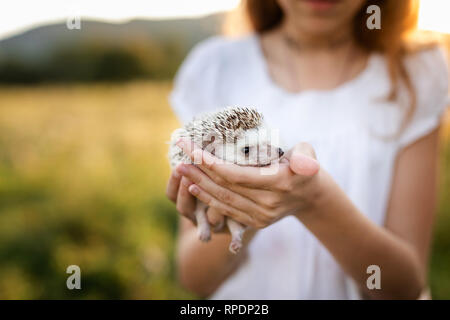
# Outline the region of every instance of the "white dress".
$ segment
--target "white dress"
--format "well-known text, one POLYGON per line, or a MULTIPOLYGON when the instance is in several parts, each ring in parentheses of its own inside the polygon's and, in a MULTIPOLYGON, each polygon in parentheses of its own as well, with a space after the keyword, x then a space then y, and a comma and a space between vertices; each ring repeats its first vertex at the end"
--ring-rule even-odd
MULTIPOLYGON (((391 86, 384 57, 376 54, 371 55, 367 67, 354 79, 332 90, 322 91, 314 90, 297 93, 288 93, 272 81, 256 35, 251 35, 237 39, 215 37, 205 41, 193 49, 178 72, 170 101, 174 111, 182 122, 188 121, 196 114, 232 105, 254 106, 260 110, 271 127, 279 129, 282 141, 290 148, 300 141, 309 142, 314 148, 321 166, 327 170, 361 212, 378 225, 384 223, 396 155, 400 149, 432 131, 438 124, 448 101, 448 72, 443 52, 437 48, 418 53, 407 59, 407 67, 417 92, 417 109, 407 128, 400 137, 392 138, 398 130, 404 110, 400 105, 385 100, 391 86)), ((358 299, 359 295, 350 277, 346 275, 327 249, 295 218, 287 217, 260 231, 249 245, 249 259, 217 289, 211 299, 358 299)), ((406 97, 404 88, 400 96, 406 97)))

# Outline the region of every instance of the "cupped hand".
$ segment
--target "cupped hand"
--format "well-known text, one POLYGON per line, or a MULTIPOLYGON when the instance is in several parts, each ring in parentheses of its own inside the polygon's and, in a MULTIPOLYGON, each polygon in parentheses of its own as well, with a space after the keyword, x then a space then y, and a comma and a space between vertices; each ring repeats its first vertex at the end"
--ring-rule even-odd
MULTIPOLYGON (((176 170, 171 173, 166 190, 166 195, 176 206, 177 211, 183 216, 187 218, 194 224, 196 223, 194 212, 196 205, 196 198, 187 190, 192 183, 189 179, 178 174, 176 170)), ((221 232, 226 231, 224 228, 224 215, 220 213, 217 209, 210 207, 207 211, 207 218, 212 227, 212 232, 221 232)))
POLYGON ((203 150, 187 139, 181 139, 177 144, 186 154, 190 156, 194 164, 181 164, 176 169, 176 173, 189 181, 187 189, 189 193, 219 212, 247 226, 254 228, 263 228, 290 214, 297 214, 310 208, 320 194, 321 189, 318 182, 320 167, 316 159, 314 151, 310 145, 305 143, 300 143, 290 150, 280 162, 267 167, 246 167, 226 162, 203 150))

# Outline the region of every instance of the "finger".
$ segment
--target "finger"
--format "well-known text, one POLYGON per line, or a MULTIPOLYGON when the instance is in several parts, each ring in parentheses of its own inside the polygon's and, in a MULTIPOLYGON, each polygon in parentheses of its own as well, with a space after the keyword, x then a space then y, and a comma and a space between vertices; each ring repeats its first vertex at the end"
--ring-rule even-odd
POLYGON ((166 195, 172 202, 176 203, 178 191, 181 180, 181 175, 179 175, 179 173, 175 170, 171 173, 167 186, 166 191, 166 195))
POLYGON ((260 189, 248 188, 244 186, 236 185, 230 185, 226 187, 226 188, 246 198, 255 203, 268 209, 273 209, 273 204, 277 202, 273 199, 276 199, 276 193, 273 191, 260 189))
MULTIPOLYGON (((259 209, 273 209, 273 204, 277 202, 274 198, 274 192, 288 190, 289 188, 289 182, 295 174, 292 171, 287 162, 282 169, 281 166, 279 172, 277 175, 278 179, 273 185, 269 185, 266 187, 257 188, 236 184, 224 183, 222 179, 213 176, 212 178, 197 167, 188 164, 182 165, 177 169, 179 173, 187 177, 195 183, 204 188, 207 192, 218 192, 219 196, 215 193, 212 194, 220 199, 222 189, 229 190, 238 195, 239 195, 248 200, 259 209), (210 188, 218 186, 221 187, 215 191, 211 191, 210 188), (208 184, 212 181, 212 185, 208 184), (205 180, 204 181, 205 177, 209 179, 205 180)), ((251 211, 246 208, 245 212, 250 212, 254 212, 252 207, 251 211)), ((226 202, 235 207, 235 203, 226 202)), ((239 206, 238 208, 242 210, 239 206)))
POLYGON ((207 217, 209 222, 213 228, 214 231, 217 232, 221 231, 223 229, 225 222, 225 218, 223 214, 222 214, 215 208, 210 207, 207 211, 207 217))
POLYGON ((189 219, 196 225, 196 220, 194 215, 194 211, 196 206, 196 200, 188 190, 188 187, 193 183, 190 181, 186 177, 182 177, 177 197, 176 207, 179 213, 189 219))
POLYGON ((201 188, 206 191, 218 200, 228 205, 238 209, 251 215, 257 212, 259 212, 262 210, 255 203, 248 199, 234 192, 215 183, 203 172, 198 168, 192 165, 186 165, 186 170, 184 174, 186 177, 201 188))
POLYGON ((299 143, 294 147, 292 151, 289 155, 290 165, 291 170, 299 175, 310 177, 315 175, 319 171, 320 167, 319 163, 316 159, 316 156, 313 147, 307 143, 299 143))
POLYGON ((277 179, 276 174, 281 164, 275 164, 265 167, 240 166, 229 162, 226 162, 214 156, 210 153, 201 149, 188 139, 180 139, 177 144, 191 159, 193 162, 210 176, 217 176, 213 179, 220 179, 232 184, 238 184, 264 189, 274 184, 277 179), (265 172, 274 172, 274 174, 265 174, 265 172))
POLYGON ((254 226, 254 219, 244 212, 231 206, 220 201, 215 198, 210 194, 193 183, 189 188, 189 192, 193 195, 198 199, 208 205, 209 207, 214 208, 222 213, 227 216, 245 225, 254 226))
MULTIPOLYGON (((237 204, 234 200, 224 199, 225 196, 221 194, 228 189, 237 194, 250 201, 251 206, 246 206, 245 209, 238 207, 237 208, 247 212, 256 212, 253 210, 262 210, 260 209, 271 210, 277 208, 280 204, 279 198, 275 192, 271 190, 257 189, 234 184, 229 184, 224 187, 216 189, 218 191, 210 191, 211 186, 214 188, 214 184, 220 187, 222 186, 220 184, 212 179, 206 174, 196 167, 191 165, 186 165, 189 167, 185 170, 183 170, 184 174, 192 181, 199 185, 209 192, 218 192, 213 194, 216 198, 223 199, 224 202, 227 200, 229 205, 236 207, 237 204), (210 179, 211 181, 202 181, 205 177, 210 179)), ((272 186, 274 189, 281 190, 285 190, 284 182, 285 182, 292 178, 294 175, 287 165, 286 175, 280 175, 281 177, 276 185, 272 186)), ((216 221, 215 220, 216 218, 214 213, 212 213, 210 223, 211 225, 215 225, 216 221)))

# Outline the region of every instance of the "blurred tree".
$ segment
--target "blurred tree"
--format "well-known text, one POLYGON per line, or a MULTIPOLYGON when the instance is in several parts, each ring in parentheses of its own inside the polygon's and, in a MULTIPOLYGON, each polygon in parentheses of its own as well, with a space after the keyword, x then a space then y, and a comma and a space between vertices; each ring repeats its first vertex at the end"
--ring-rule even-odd
POLYGON ((34 66, 23 61, 8 57, 0 61, 0 84, 33 84, 39 82, 75 82, 110 81, 126 81, 134 79, 169 79, 173 77, 187 52, 180 40, 174 38, 169 40, 154 42, 148 39, 137 39, 126 45, 106 43, 107 42, 86 43, 82 45, 61 47, 53 53, 51 57, 38 67, 34 66))

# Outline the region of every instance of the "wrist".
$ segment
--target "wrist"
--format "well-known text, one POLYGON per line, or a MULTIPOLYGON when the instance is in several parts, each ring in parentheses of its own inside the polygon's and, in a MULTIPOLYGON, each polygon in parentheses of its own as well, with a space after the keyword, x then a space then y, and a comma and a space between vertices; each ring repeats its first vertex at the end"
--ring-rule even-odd
POLYGON ((307 217, 312 216, 318 218, 324 210, 323 209, 328 201, 331 192, 330 187, 332 184, 330 180, 331 178, 326 171, 321 168, 318 173, 314 176, 310 182, 308 200, 306 204, 301 208, 297 210, 294 214, 298 219, 302 220, 307 217))

